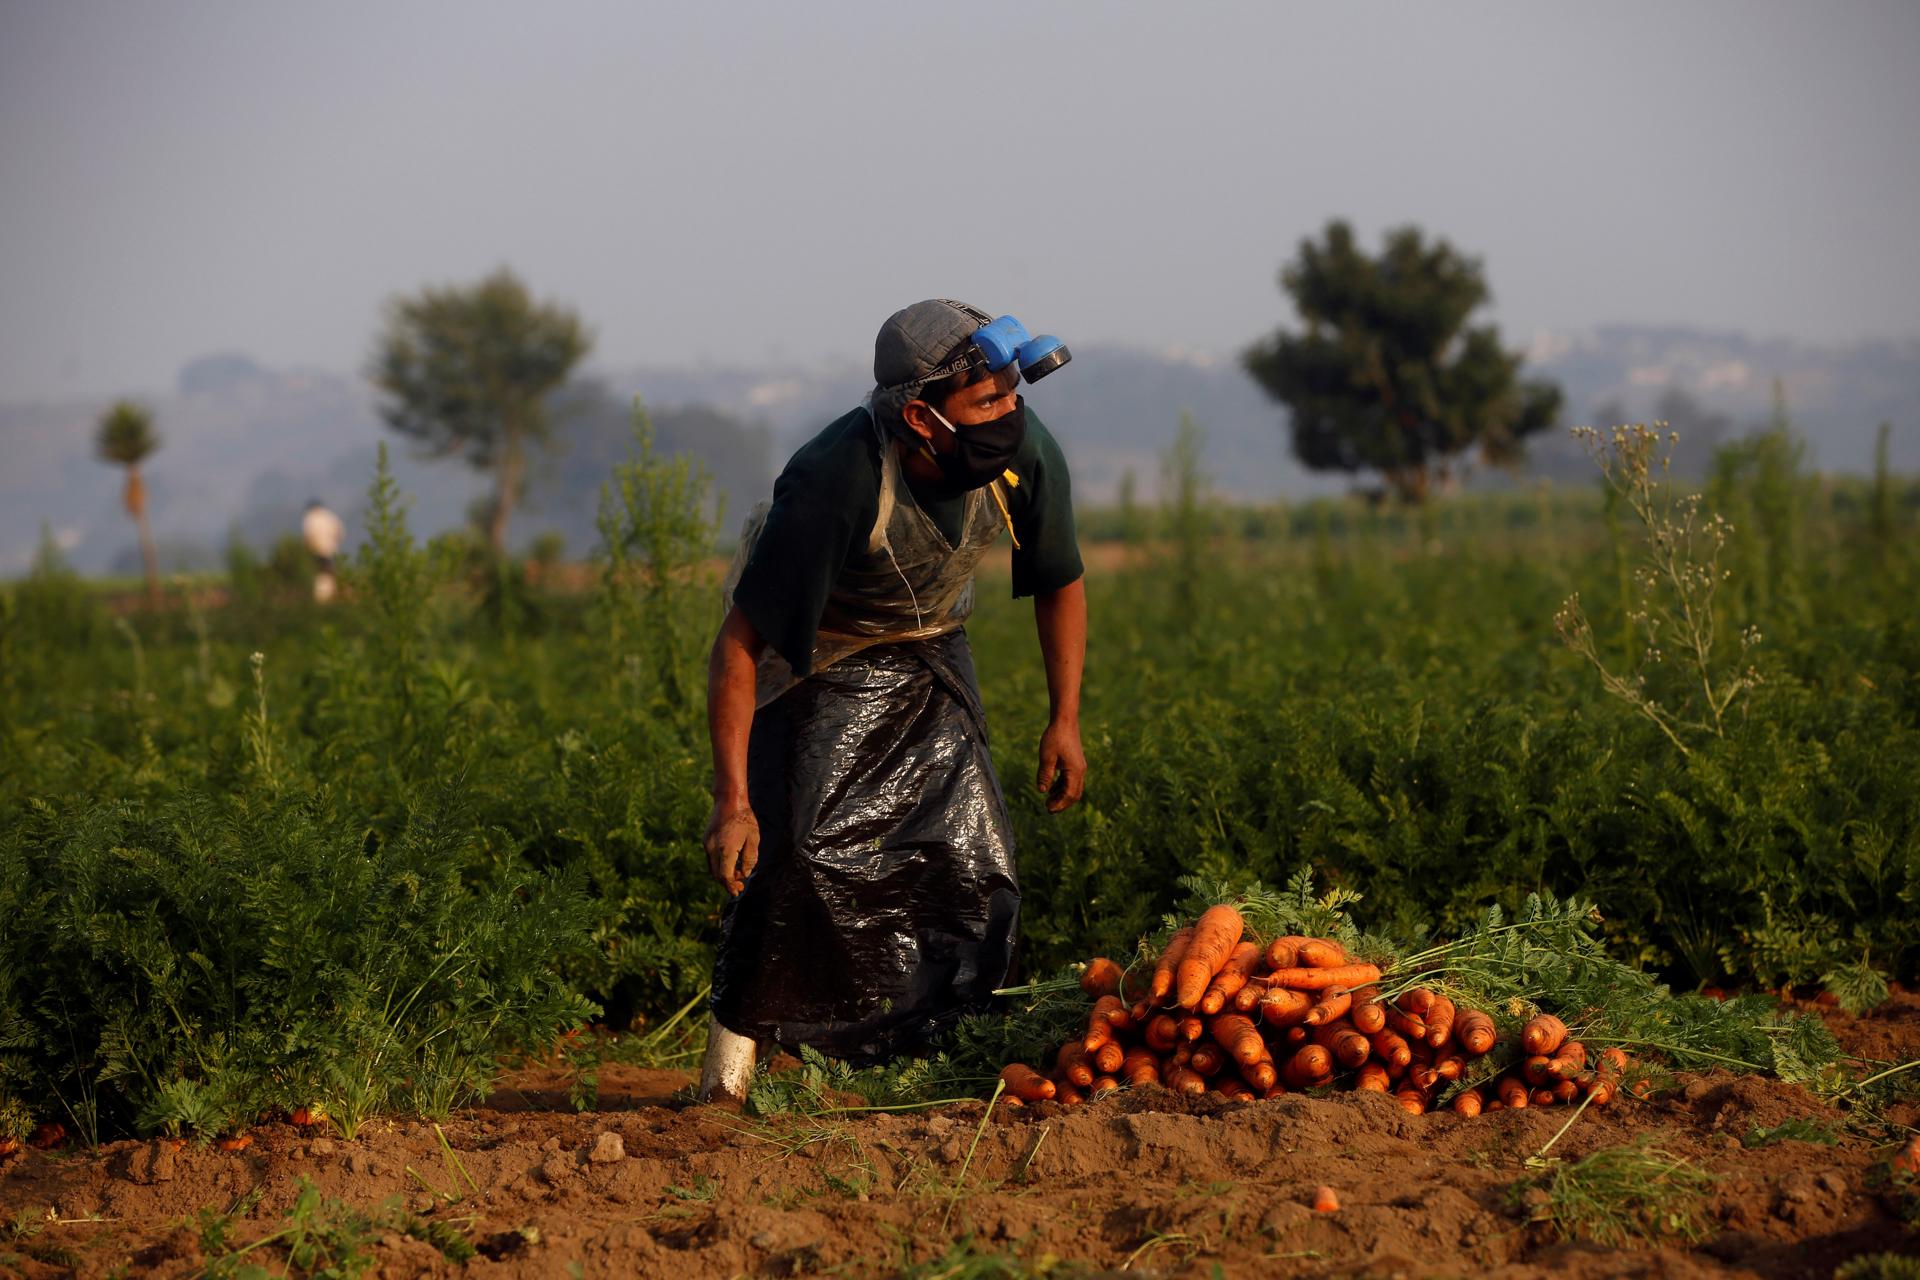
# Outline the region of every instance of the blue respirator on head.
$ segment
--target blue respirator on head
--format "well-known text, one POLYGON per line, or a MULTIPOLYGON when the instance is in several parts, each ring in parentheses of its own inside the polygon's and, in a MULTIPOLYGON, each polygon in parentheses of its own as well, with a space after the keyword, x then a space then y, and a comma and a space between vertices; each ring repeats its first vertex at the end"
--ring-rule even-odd
POLYGON ((978 329, 972 336, 972 342, 990 372, 998 373, 1017 360, 1021 376, 1031 384, 1071 361, 1071 353, 1060 339, 1051 335, 1032 336, 1016 317, 1003 315, 978 329))

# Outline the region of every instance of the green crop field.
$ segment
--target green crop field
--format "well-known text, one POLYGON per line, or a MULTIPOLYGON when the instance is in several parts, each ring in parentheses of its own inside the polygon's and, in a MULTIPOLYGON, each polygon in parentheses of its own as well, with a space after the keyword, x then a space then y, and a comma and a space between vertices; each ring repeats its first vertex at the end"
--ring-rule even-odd
MULTIPOLYGON (((1048 706, 1030 611, 990 568, 970 632, 1020 843, 1025 973, 1134 945, 1181 896, 1180 877, 1277 885, 1299 870, 1362 893, 1373 926, 1403 938, 1446 937, 1540 889, 1595 900, 1613 953, 1680 986, 1829 985, 1856 1001, 1920 967, 1920 611, 1915 486, 1893 477, 1841 482, 1801 473, 1785 438, 1765 437, 1723 450, 1685 545, 1660 543, 1629 501, 1592 488, 1443 499, 1409 512, 1333 500, 1289 508, 1229 509, 1188 497, 1162 510, 1085 512, 1092 624, 1083 719, 1091 782, 1081 809, 1049 818, 1032 788, 1033 754, 1048 706)), ((370 535, 334 607, 308 606, 286 574, 239 562, 221 601, 180 587, 160 612, 120 609, 50 561, 0 598, 0 1138, 54 1119, 90 1138, 133 1132, 216 1133, 266 1109, 323 1099, 342 1126, 384 1111, 442 1115, 483 1088, 503 1055, 545 1048, 565 1026, 656 1024, 701 991, 722 899, 698 846, 708 807, 703 654, 718 617, 711 525, 686 465, 645 455, 616 474, 601 529, 613 554, 570 576, 541 565, 490 566, 457 537, 417 547, 392 488, 376 481, 370 535)), ((1677 493, 1655 521, 1688 518, 1677 493)))

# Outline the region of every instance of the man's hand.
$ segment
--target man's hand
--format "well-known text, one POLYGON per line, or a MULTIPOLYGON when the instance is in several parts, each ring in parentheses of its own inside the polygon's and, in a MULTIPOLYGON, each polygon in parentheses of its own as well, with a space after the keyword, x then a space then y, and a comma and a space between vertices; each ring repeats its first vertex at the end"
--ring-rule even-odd
POLYGON ((1056 719, 1050 723, 1041 739, 1036 786, 1047 795, 1047 809, 1058 814, 1082 799, 1087 766, 1077 722, 1056 719))
POLYGON ((724 804, 716 800, 703 840, 711 873, 727 890, 730 896, 737 896, 757 864, 760 835, 757 820, 749 805, 742 803, 724 804))

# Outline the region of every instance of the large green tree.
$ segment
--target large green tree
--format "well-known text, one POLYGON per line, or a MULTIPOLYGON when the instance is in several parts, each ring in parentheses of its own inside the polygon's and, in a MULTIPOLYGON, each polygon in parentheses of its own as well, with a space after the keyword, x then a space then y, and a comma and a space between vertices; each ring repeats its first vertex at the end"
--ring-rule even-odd
POLYGON ((1377 258, 1362 250, 1345 221, 1330 221, 1321 240, 1303 239, 1297 257, 1280 271, 1280 284, 1298 310, 1305 331, 1279 330, 1244 353, 1244 366, 1268 393, 1290 411, 1293 453, 1309 469, 1377 472, 1399 498, 1418 502, 1457 456, 1476 446, 1490 463, 1517 460, 1524 437, 1551 424, 1560 409, 1560 391, 1551 384, 1519 380, 1520 357, 1503 350, 1493 324, 1469 325, 1469 317, 1490 298, 1480 265, 1439 238, 1428 244, 1414 226, 1389 231, 1377 258))
POLYGON ((555 304, 537 302, 511 270, 502 268, 474 285, 425 289, 392 302, 367 375, 385 395, 381 416, 395 431, 424 443, 435 455, 462 454, 473 467, 494 471, 494 493, 484 518, 494 551, 504 554, 510 517, 525 486, 528 448, 549 441, 552 427, 547 401, 591 348, 592 340, 575 311, 555 304))
POLYGON ((156 606, 160 597, 157 554, 148 518, 147 492, 140 470, 141 463, 159 447, 160 439, 154 430, 151 412, 134 402, 122 400, 113 404, 98 422, 95 443, 97 456, 103 461, 126 468, 127 473, 123 496, 125 508, 136 523, 141 549, 149 603, 156 606))

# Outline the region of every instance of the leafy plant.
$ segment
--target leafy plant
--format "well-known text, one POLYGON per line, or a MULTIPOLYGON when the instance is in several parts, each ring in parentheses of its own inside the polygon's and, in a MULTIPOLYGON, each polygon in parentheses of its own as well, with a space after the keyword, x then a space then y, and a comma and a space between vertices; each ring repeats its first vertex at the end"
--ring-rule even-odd
POLYGON ((1064 1280, 1092 1273, 1086 1264, 1063 1260, 1048 1252, 1030 1258, 1005 1250, 986 1250, 969 1235, 950 1243, 938 1256, 916 1262, 904 1259, 897 1275, 900 1280, 1064 1280))
POLYGON ((1762 637, 1754 625, 1741 632, 1737 659, 1722 653, 1715 597, 1730 572, 1721 568, 1721 554, 1734 529, 1723 516, 1705 511, 1701 494, 1677 494, 1669 471, 1675 432, 1663 441, 1657 424, 1615 427, 1606 438, 1593 428, 1573 429, 1601 468, 1606 483, 1641 523, 1646 538, 1633 579, 1636 595, 1627 616, 1640 639, 1629 668, 1618 670, 1605 658, 1576 593, 1568 598, 1553 622, 1564 643, 1593 667, 1604 688, 1650 721, 1685 755, 1693 751, 1683 734, 1725 736, 1727 714, 1738 699, 1760 683, 1759 671, 1745 660, 1762 637), (1662 680, 1669 648, 1679 673, 1662 680))
POLYGON ((1841 1264, 1834 1272, 1834 1280, 1920 1280, 1920 1257, 1887 1253, 1856 1256, 1841 1264))
POLYGON ((365 1274, 378 1260, 374 1252, 381 1236, 394 1231, 433 1245, 451 1264, 465 1264, 477 1254, 468 1235, 447 1221, 420 1217, 401 1209, 396 1197, 368 1212, 325 1195, 305 1176, 298 1178, 296 1198, 277 1228, 241 1246, 234 1239, 238 1221, 251 1213, 261 1198, 257 1189, 225 1212, 204 1209, 198 1217, 201 1250, 208 1260, 195 1280, 263 1280, 272 1273, 255 1256, 283 1256, 286 1275, 307 1280, 347 1280, 365 1274))
POLYGON ((693 695, 692 648, 701 639, 687 626, 684 609, 675 606, 687 592, 696 566, 713 549, 722 514, 710 501, 711 477, 702 466, 686 456, 661 457, 655 452, 652 422, 637 397, 633 409, 635 454, 615 467, 608 485, 603 486, 596 523, 601 539, 601 603, 607 620, 610 651, 616 661, 639 659, 646 679, 641 688, 674 708, 687 707, 693 695))
POLYGON ((1885 1002, 1890 994, 1886 977, 1875 969, 1864 958, 1854 963, 1840 966, 1822 975, 1821 983, 1845 1011, 1856 1016, 1863 1014, 1885 1002))
POLYGON ((1600 1150, 1576 1163, 1558 1166, 1544 1178, 1545 1203, 1534 1214, 1564 1239, 1589 1241, 1611 1248, 1636 1243, 1657 1244, 1671 1237, 1691 1244, 1706 1238, 1707 1231, 1700 1208, 1711 1179, 1708 1174, 1682 1157, 1660 1150, 1645 1136, 1633 1144, 1600 1150))
POLYGON ((1781 1141, 1795 1141, 1831 1145, 1839 1140, 1839 1131, 1836 1126, 1814 1117, 1798 1116, 1789 1119, 1776 1126, 1764 1129, 1754 1125, 1742 1138, 1743 1145, 1750 1149, 1768 1146, 1781 1141))

